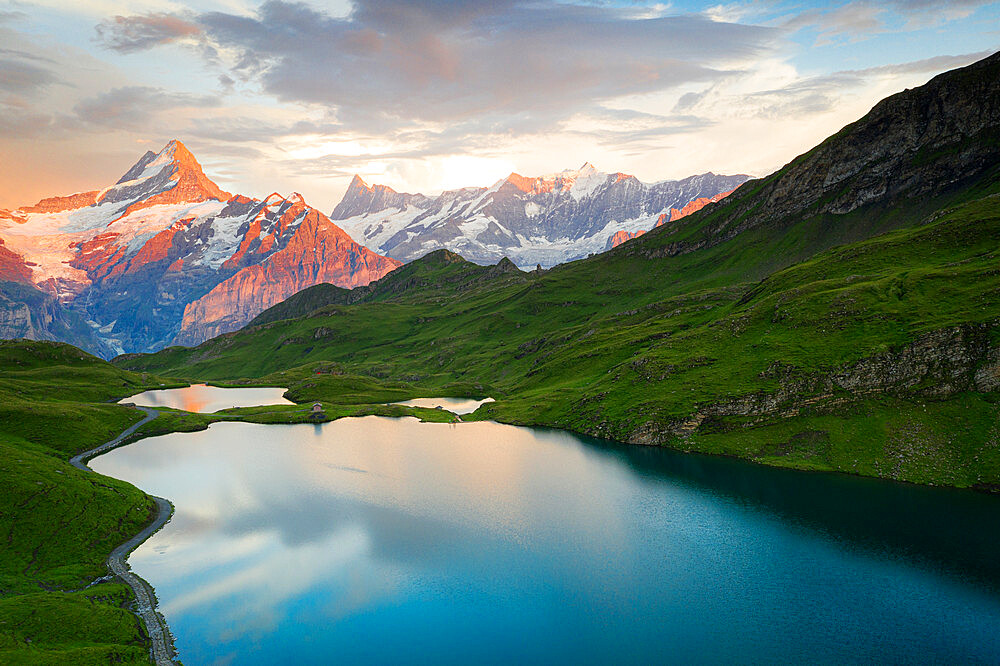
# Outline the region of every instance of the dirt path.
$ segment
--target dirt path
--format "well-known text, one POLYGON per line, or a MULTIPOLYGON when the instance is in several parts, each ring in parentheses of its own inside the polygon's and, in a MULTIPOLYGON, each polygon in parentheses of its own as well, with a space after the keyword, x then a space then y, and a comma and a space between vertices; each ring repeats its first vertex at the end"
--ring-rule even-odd
MULTIPOLYGON (((151 653, 156 666, 174 666, 172 640, 163 617, 156 610, 156 600, 153 590, 149 584, 130 570, 126 561, 128 554, 164 525, 170 517, 174 508, 166 499, 153 496, 157 509, 155 519, 139 533, 113 550, 107 560, 109 570, 132 588, 136 601, 135 613, 144 621, 151 643, 151 653)), ((147 415, 144 419, 122 432, 118 437, 102 445, 73 457, 69 463, 82 470, 93 472, 87 465, 86 461, 119 445, 143 425, 158 417, 159 412, 151 408, 137 407, 147 415)))

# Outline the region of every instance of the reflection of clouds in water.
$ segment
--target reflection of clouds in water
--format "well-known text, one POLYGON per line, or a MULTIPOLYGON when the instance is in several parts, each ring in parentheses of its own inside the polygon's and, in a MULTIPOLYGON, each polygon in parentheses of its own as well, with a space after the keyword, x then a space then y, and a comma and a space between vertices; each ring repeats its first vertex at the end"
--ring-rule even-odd
MULTIPOLYGON (((165 613, 179 612, 214 603, 226 597, 240 597, 240 603, 216 605, 228 611, 228 617, 222 617, 220 624, 246 628, 253 625, 252 619, 260 609, 272 608, 280 602, 293 598, 307 590, 340 577, 351 562, 365 559, 369 546, 365 531, 355 526, 349 526, 310 544, 300 544, 294 548, 285 548, 268 536, 256 541, 257 548, 244 552, 239 560, 229 562, 210 583, 193 587, 173 597, 162 606, 165 613)), ((267 626, 252 628, 267 630, 267 626)))
POLYGON ((547 523, 562 523, 567 531, 592 532, 597 544, 622 536, 619 502, 593 491, 609 484, 608 474, 618 483, 622 473, 595 463, 577 448, 564 446, 568 434, 556 431, 536 431, 488 422, 467 423, 454 426, 372 416, 337 421, 323 426, 328 437, 314 446, 288 447, 289 455, 298 457, 300 473, 319 486, 331 481, 328 465, 347 465, 372 472, 368 475, 339 475, 332 478, 338 495, 355 497, 369 504, 404 507, 410 514, 429 517, 447 514, 449 521, 473 530, 496 533, 503 539, 522 540, 524 535, 547 523))

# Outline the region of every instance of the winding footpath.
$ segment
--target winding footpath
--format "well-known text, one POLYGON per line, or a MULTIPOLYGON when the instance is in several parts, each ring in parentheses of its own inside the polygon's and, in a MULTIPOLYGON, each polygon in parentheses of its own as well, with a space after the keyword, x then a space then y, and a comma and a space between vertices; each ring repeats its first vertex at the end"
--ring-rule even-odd
MULTIPOLYGON (((172 514, 173 507, 167 500, 153 496, 157 509, 156 518, 139 533, 113 550, 107 559, 109 570, 132 588, 136 601, 136 614, 144 621, 151 644, 151 654, 157 666, 174 666, 172 640, 163 617, 156 610, 156 602, 153 590, 149 584, 130 570, 126 562, 128 554, 166 523, 172 514)), ((136 407, 146 414, 145 418, 123 431, 118 437, 95 448, 74 456, 70 461, 73 466, 84 471, 94 472, 87 466, 86 461, 119 445, 142 426, 156 418, 160 412, 146 407, 136 407)))

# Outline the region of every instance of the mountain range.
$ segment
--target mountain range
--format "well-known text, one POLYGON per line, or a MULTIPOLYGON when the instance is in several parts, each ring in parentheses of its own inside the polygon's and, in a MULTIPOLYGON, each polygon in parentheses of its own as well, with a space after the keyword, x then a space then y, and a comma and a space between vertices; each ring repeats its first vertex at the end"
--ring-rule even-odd
POLYGON ((356 175, 343 198, 329 216, 359 242, 377 252, 407 262, 440 248, 447 248, 478 264, 494 264, 505 256, 518 265, 549 267, 610 249, 623 238, 638 235, 669 219, 675 220, 725 196, 750 178, 745 175, 726 176, 707 173, 678 180, 647 184, 630 175, 602 173, 589 163, 578 169, 532 178, 513 173, 489 187, 469 187, 445 192, 436 196, 400 193, 384 185, 369 185, 356 175))
POLYGON ((624 174, 604 175, 588 164, 579 170, 530 180, 514 174, 490 188, 467 188, 432 197, 397 193, 384 186, 369 187, 356 177, 333 214, 338 224, 312 207, 297 192, 287 197, 274 193, 262 200, 225 192, 207 177, 191 152, 176 139, 157 153, 148 151, 113 185, 104 189, 47 198, 30 207, 0 211, 0 337, 64 340, 109 358, 123 352, 153 351, 172 344, 190 345, 242 327, 262 310, 313 284, 328 283, 347 288, 366 285, 405 262, 442 247, 456 247, 482 263, 511 254, 517 261, 550 265, 611 247, 625 235, 631 237, 668 219, 674 220, 722 197, 747 177, 705 175, 648 185, 624 174))
POLYGON ((522 271, 505 258, 493 266, 478 266, 447 250, 432 251, 363 288, 348 291, 319 284, 260 314, 247 327, 189 348, 116 358, 118 368, 197 380, 288 386, 290 399, 335 404, 378 403, 387 395, 489 395, 497 399, 467 418, 564 429, 618 441, 741 457, 770 465, 842 472, 916 482, 1000 490, 1000 181, 1000 53, 885 99, 863 117, 765 178, 747 182, 723 200, 589 258, 540 271, 522 271))
POLYGON ((396 268, 400 263, 361 246, 296 193, 286 198, 275 193, 262 200, 224 192, 206 176, 191 152, 179 141, 170 141, 159 153, 147 152, 114 184, 106 189, 44 199, 34 206, 0 213, 0 336, 66 340, 108 357, 126 351, 151 351, 170 344, 196 343, 242 326, 260 311, 313 284, 327 282, 346 287, 362 286, 396 268))

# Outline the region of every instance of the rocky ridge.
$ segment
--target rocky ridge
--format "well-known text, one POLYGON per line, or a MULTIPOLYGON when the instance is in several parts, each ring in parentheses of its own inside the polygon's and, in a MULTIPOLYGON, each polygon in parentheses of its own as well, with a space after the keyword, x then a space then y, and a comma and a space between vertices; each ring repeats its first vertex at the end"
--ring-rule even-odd
POLYGON ((791 365, 775 362, 761 374, 761 379, 777 381, 779 385, 775 390, 756 392, 720 402, 703 404, 687 417, 656 427, 643 426, 629 436, 629 443, 648 445, 665 444, 678 437, 688 437, 711 421, 714 428, 751 428, 782 418, 795 417, 805 408, 820 412, 832 410, 869 396, 888 395, 905 399, 944 400, 967 391, 986 393, 1000 390, 1000 320, 984 323, 950 327, 927 332, 910 344, 822 372, 805 372, 791 365))
MULTIPOLYGON (((734 189, 709 197, 701 197, 689 202, 680 209, 672 208, 668 213, 660 214, 653 228, 658 228, 668 223, 672 223, 684 218, 700 210, 713 203, 717 203, 734 192, 734 189)), ((647 230, 641 229, 634 232, 623 230, 616 232, 609 240, 607 249, 611 249, 627 241, 643 235, 647 230)))
POLYGON ((680 180, 646 184, 629 175, 602 173, 588 163, 576 170, 532 178, 513 173, 489 187, 472 187, 449 191, 434 197, 417 194, 399 193, 384 185, 369 185, 356 175, 344 196, 330 216, 358 241, 378 252, 407 262, 435 249, 446 248, 480 264, 494 264, 505 256, 520 266, 550 266, 610 249, 616 234, 634 234, 648 230, 661 219, 670 219, 673 210, 690 210, 694 201, 717 198, 721 193, 729 192, 750 178, 742 175, 725 176, 708 173, 680 180))

